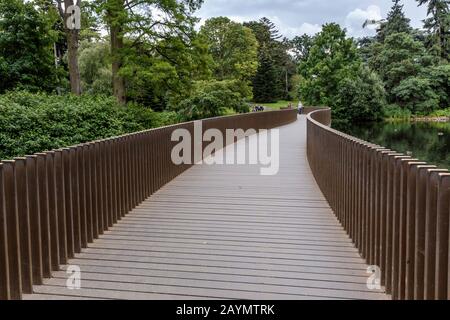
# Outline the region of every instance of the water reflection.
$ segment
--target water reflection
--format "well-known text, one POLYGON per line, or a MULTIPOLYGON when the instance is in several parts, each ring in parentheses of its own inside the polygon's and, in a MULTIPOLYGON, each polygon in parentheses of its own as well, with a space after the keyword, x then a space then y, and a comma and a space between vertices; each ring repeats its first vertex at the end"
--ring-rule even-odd
POLYGON ((419 159, 441 167, 450 169, 450 122, 444 123, 422 123, 398 122, 394 123, 388 122, 381 122, 379 123, 372 123, 356 124, 352 126, 336 127, 335 128, 346 133, 367 141, 380 145, 405 154, 412 154, 412 156, 419 159))

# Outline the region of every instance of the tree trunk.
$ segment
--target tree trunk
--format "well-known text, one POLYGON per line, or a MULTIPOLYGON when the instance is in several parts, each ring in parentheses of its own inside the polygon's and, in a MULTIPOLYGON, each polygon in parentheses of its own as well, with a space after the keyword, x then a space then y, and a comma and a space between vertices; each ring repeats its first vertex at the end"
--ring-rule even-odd
POLYGON ((118 73, 123 65, 122 50, 124 46, 123 35, 124 14, 125 8, 125 0, 109 0, 109 7, 107 13, 107 21, 110 29, 111 45, 112 67, 113 89, 113 93, 119 103, 124 105, 126 102, 126 92, 125 79, 118 73))
MULTIPOLYGON (((81 80, 78 62, 79 35, 80 30, 76 27, 72 28, 67 27, 70 23, 71 19, 76 19, 81 17, 74 17, 73 14, 74 13, 67 9, 74 4, 72 0, 64 0, 65 8, 65 12, 63 12, 63 16, 68 47, 68 64, 70 80, 71 92, 76 95, 81 95, 81 80)), ((76 5, 80 8, 81 4, 81 0, 77 0, 76 5)))
POLYGON ((126 94, 125 81, 123 77, 119 75, 120 68, 121 68, 123 63, 120 51, 123 49, 123 37, 121 33, 122 31, 119 26, 110 26, 111 44, 112 66, 113 88, 114 95, 119 103, 124 104, 126 103, 126 94))

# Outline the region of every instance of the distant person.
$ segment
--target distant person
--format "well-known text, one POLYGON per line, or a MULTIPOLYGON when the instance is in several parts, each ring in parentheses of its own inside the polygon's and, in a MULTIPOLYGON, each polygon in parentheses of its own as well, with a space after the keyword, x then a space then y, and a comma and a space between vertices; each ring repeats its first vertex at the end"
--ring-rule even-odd
POLYGON ((302 101, 299 101, 298 108, 298 113, 299 115, 303 114, 303 111, 304 107, 301 102, 302 101))

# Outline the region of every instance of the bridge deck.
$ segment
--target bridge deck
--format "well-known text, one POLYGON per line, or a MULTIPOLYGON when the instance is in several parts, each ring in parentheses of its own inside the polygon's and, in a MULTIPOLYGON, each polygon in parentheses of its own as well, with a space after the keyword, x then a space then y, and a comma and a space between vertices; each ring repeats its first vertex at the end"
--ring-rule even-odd
POLYGON ((258 166, 195 166, 167 185, 117 224, 69 263, 82 267, 82 290, 70 290, 66 288, 66 265, 42 286, 36 286, 34 295, 25 295, 25 299, 220 299, 385 299, 389 297, 380 291, 369 291, 366 286, 366 265, 335 217, 315 182, 306 160, 306 120, 302 115, 296 123, 280 128, 280 174, 273 176, 260 176, 258 166))

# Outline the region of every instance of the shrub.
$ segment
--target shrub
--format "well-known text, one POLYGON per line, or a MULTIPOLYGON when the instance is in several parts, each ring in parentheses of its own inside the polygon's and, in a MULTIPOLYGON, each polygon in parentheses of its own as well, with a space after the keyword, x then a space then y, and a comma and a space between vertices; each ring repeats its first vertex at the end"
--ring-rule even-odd
POLYGON ((356 122, 373 121, 379 120, 382 116, 384 107, 386 103, 385 92, 382 82, 376 74, 365 67, 361 67, 353 78, 349 77, 342 79, 339 83, 339 89, 332 103, 333 118, 337 121, 349 122, 352 121, 356 122))
POLYGON ((176 107, 183 116, 185 120, 195 120, 205 118, 220 116, 226 114, 230 109, 239 112, 249 112, 249 107, 245 101, 245 92, 241 92, 237 81, 222 80, 224 81, 197 81, 193 94, 188 98, 184 100, 176 107))
POLYGON ((164 125, 179 121, 174 113, 157 113, 148 108, 144 108, 137 105, 129 105, 125 107, 118 105, 114 98, 102 96, 84 96, 78 97, 70 95, 60 96, 15 91, 0 96, 0 159, 8 159, 15 157, 73 145, 104 138, 111 137, 164 125))

